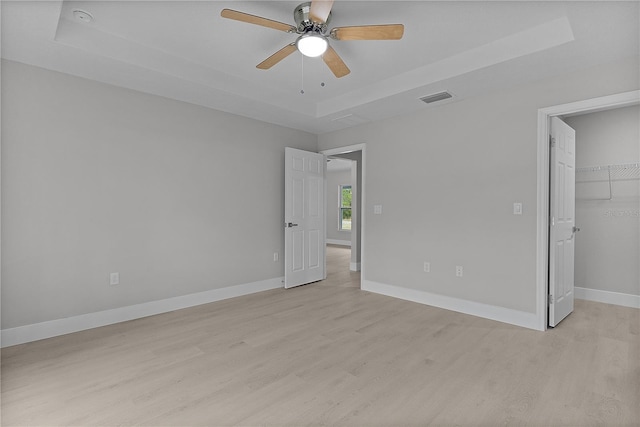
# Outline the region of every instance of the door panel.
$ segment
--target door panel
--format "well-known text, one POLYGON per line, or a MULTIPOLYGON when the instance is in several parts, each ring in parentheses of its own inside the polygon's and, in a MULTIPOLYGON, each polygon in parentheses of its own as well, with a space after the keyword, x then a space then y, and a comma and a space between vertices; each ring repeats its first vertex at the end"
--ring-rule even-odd
POLYGON ((321 251, 321 239, 320 235, 319 230, 310 230, 309 233, 309 241, 308 252, 309 256, 308 261, 308 268, 311 269, 319 268, 321 259, 320 253, 321 251))
POLYGON ((551 190, 550 199, 550 213, 549 294, 549 326, 555 326, 563 319, 573 311, 574 305, 575 208, 575 131, 558 118, 554 116, 551 120, 550 175, 551 190))
POLYGON ((325 227, 324 184, 325 159, 324 155, 286 147, 285 152, 285 289, 325 279, 325 227))
MULTIPOLYGON (((304 270, 304 233, 300 230, 291 230, 291 242, 292 246, 291 251, 293 259, 291 265, 291 272, 300 272, 304 270)), ((288 253, 290 251, 285 251, 288 253)))

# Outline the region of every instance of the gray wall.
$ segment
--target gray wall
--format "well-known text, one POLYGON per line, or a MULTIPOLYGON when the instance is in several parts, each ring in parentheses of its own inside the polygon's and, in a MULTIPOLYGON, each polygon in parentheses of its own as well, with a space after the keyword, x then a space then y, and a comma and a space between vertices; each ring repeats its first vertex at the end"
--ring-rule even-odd
POLYGON ((339 189, 341 185, 351 185, 351 169, 345 169, 347 170, 327 171, 327 238, 330 239, 350 242, 352 233, 348 230, 339 230, 339 226, 340 220, 339 211, 340 193, 339 189))
MULTIPOLYGON (((576 238, 575 278, 577 286, 593 289, 636 295, 640 295, 640 223, 639 219, 640 205, 640 180, 612 181, 612 200, 591 200, 609 196, 608 183, 595 181, 605 177, 603 173, 578 174, 576 188, 576 223, 581 229, 576 238)), ((635 106, 564 118, 565 122, 576 130, 576 168, 616 164, 640 163, 640 107, 635 106)))
POLYGON ((367 280, 535 313, 537 109, 544 107, 640 88, 637 57, 632 59, 444 105, 417 113, 317 136, 183 103, 15 63, 2 62, 2 328, 8 328, 282 276, 282 262, 273 263, 273 252, 283 250, 283 154, 285 145, 313 151, 367 143, 365 270, 367 280), (108 273, 120 271, 121 285, 109 287, 108 273), (515 200, 524 203, 523 216, 511 215, 515 200), (455 278, 455 265, 464 265, 465 277, 455 278), (374 204, 384 204, 383 215, 372 215, 374 204), (422 272, 423 261, 431 261, 431 273, 422 272))
POLYGON ((319 149, 323 150, 366 142, 366 190, 363 280, 423 291, 530 313, 536 311, 537 112, 541 108, 640 88, 637 57, 625 61, 604 65, 587 70, 436 107, 414 114, 371 123, 319 136, 319 149), (524 213, 520 216, 511 215, 515 201, 523 203, 524 213), (383 204, 383 215, 372 215, 375 204, 383 204), (464 277, 455 277, 455 265, 464 266, 464 277), (431 273, 423 273, 423 261, 431 261, 431 273))
POLYGON ((284 146, 316 151, 317 136, 200 107, 8 61, 2 61, 2 328, 14 327, 282 276, 284 183, 284 146), (109 286, 109 272, 120 272, 120 286, 109 286), (273 252, 279 251, 281 262, 273 262, 273 252))

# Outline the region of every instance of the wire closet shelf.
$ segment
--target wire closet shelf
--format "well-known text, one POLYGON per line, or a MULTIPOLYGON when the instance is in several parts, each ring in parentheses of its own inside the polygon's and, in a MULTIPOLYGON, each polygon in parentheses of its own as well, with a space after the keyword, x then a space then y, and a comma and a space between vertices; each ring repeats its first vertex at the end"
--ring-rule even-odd
POLYGON ((613 182, 618 181, 631 181, 640 179, 640 163, 630 163, 628 164, 608 165, 576 168, 576 184, 599 183, 607 188, 608 195, 604 197, 577 197, 578 199, 587 200, 613 200, 613 182))

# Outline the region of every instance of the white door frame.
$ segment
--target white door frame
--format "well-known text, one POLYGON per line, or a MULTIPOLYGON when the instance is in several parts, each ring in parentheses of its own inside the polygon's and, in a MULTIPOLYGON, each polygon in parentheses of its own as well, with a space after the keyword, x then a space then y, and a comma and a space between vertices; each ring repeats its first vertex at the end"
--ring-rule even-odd
MULTIPOLYGON (((360 192, 361 202, 360 221, 360 228, 361 232, 359 238, 360 252, 361 256, 360 261, 360 274, 361 272, 360 288, 362 288, 362 283, 364 283, 365 273, 365 252, 364 248, 365 234, 366 196, 366 143, 361 143, 359 144, 345 146, 319 151, 319 153, 328 156, 343 154, 356 151, 361 151, 362 155, 362 164, 357 167, 360 167, 362 178, 361 186, 356 190, 360 192)), ((352 250, 354 249, 353 242, 352 243, 352 250)), ((325 198, 327 192, 325 190, 325 198)))
POLYGON ((549 164, 549 143, 550 117, 580 113, 588 113, 640 104, 640 90, 627 92, 543 108, 538 110, 537 161, 537 236, 536 241, 537 245, 536 254, 536 305, 537 329, 543 331, 547 329, 548 321, 547 302, 549 265, 548 261, 549 249, 549 181, 550 177, 549 164))

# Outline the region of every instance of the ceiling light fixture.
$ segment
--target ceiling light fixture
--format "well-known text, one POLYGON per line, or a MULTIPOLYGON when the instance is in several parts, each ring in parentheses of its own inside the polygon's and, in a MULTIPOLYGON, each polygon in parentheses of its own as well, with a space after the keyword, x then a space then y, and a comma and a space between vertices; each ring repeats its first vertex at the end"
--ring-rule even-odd
POLYGON ((323 54, 327 50, 328 46, 328 42, 324 36, 320 34, 313 32, 309 32, 302 35, 297 39, 296 44, 299 51, 304 55, 310 57, 317 57, 323 54))

